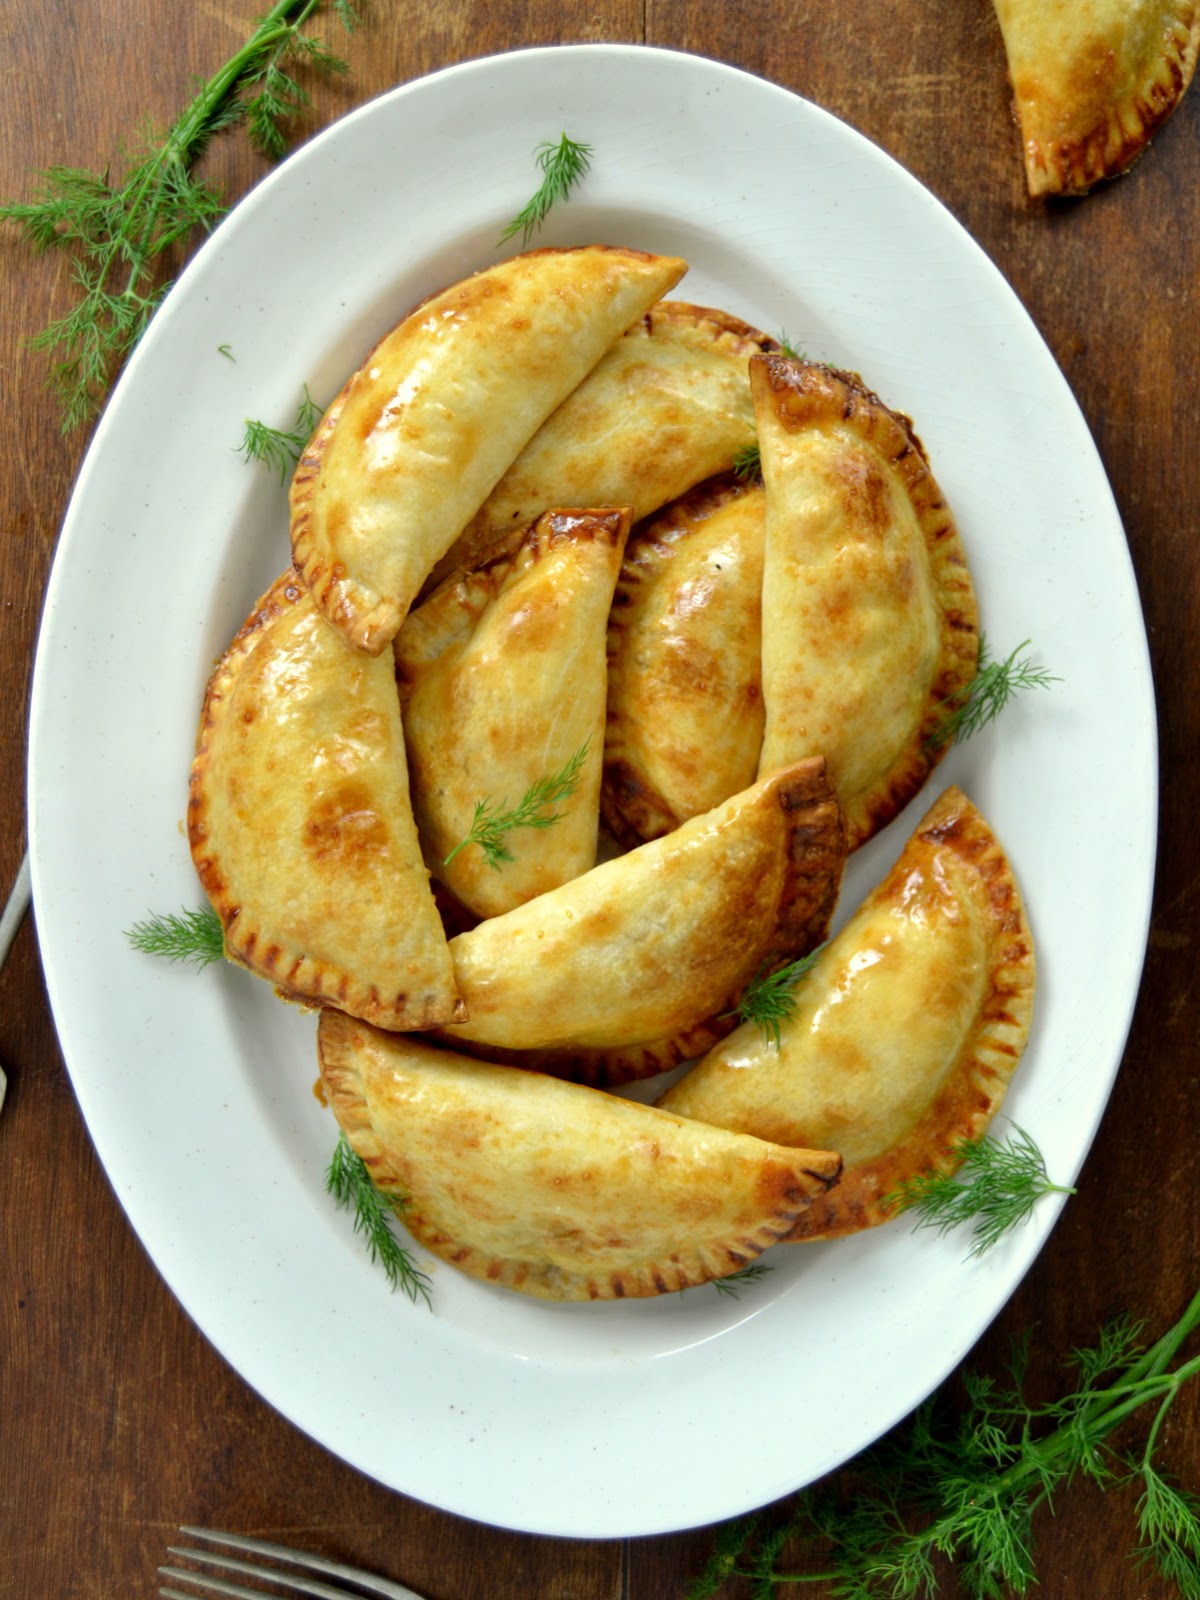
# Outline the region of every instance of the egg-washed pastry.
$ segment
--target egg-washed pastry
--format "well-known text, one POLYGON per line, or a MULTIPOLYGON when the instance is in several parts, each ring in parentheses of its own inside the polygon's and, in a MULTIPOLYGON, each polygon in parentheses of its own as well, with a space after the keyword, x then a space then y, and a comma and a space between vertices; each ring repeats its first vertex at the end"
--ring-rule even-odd
POLYGON ((659 836, 751 785, 756 776, 762 739, 761 636, 765 492, 760 482, 746 483, 729 474, 705 482, 638 526, 629 542, 613 602, 608 641, 609 695, 601 804, 608 827, 626 845, 659 836))
POLYGON ((473 1277, 546 1300, 575 1301, 644 1297, 681 1290, 738 1271, 794 1227, 808 1205, 836 1182, 841 1162, 835 1153, 781 1147, 696 1124, 640 1104, 523 1070, 473 1061, 402 1036, 386 1034, 343 1015, 325 1013, 318 1032, 322 1083, 333 1113, 379 1188, 405 1198, 404 1227, 431 1252, 473 1277))
POLYGON ((1035 988, 1035 958, 1021 896, 1003 849, 980 814, 959 790, 950 787, 932 806, 889 873, 794 988, 795 1013, 781 1023, 779 1047, 751 1024, 743 1024, 659 1099, 664 1110, 786 1144, 830 1146, 843 1153, 844 1175, 836 1193, 822 1198, 791 1230, 795 1240, 844 1235, 886 1220, 891 1211, 883 1202, 908 1180, 935 1169, 951 1170, 955 1145, 981 1136, 1001 1103, 1028 1036, 1035 988))
POLYGON ((377 654, 392 640, 427 576, 540 425, 633 323, 681 278, 687 263, 616 246, 535 250, 486 269, 423 302, 378 345, 333 403, 300 460, 291 487, 291 533, 294 561, 322 611, 356 647, 377 654))
POLYGON ((918 790, 948 747, 937 739, 947 701, 971 683, 978 665, 978 626, 974 592, 957 528, 909 419, 891 410, 852 373, 770 354, 750 360, 767 507, 762 620, 762 677, 765 719, 759 774, 817 753, 824 755, 845 816, 852 851, 892 818, 918 790))
POLYGON ((632 505, 636 522, 710 476, 731 468, 739 452, 753 441, 754 422, 747 377, 749 355, 778 348, 778 342, 724 311, 664 300, 634 323, 562 405, 550 416, 510 466, 434 573, 443 575, 553 505, 632 505))
POLYGON ((1119 175, 1131 165, 1191 84, 1200 43, 1200 7, 1195 0, 993 0, 1002 32, 1022 140, 1027 189, 1031 196, 1083 194, 1100 180, 1119 175))
POLYGON ((637 1076, 647 1042, 658 1052, 676 1034, 690 1035, 701 1024, 729 1011, 750 979, 769 965, 780 965, 822 941, 836 900, 845 851, 839 815, 819 760, 782 770, 666 836, 594 867, 588 874, 450 940, 456 983, 468 1009, 468 1020, 445 1030, 444 1040, 470 1054, 503 1051, 539 1052, 529 1060, 588 1077, 593 1062, 599 1073, 637 1076))
POLYGON ((224 928, 226 955, 274 984, 284 999, 338 1007, 386 1027, 416 1029, 461 1016, 446 939, 433 900, 410 806, 403 737, 391 656, 372 658, 354 650, 325 622, 297 577, 289 571, 272 586, 246 621, 209 680, 190 783, 188 831, 195 868, 224 928))
POLYGON ((630 521, 629 509, 548 511, 503 554, 455 574, 409 615, 394 643, 415 815, 429 867, 480 918, 499 915, 590 870, 596 859, 606 694, 606 626, 630 521), (495 812, 510 810, 537 785, 571 769, 574 792, 538 813, 556 818, 549 826, 513 828, 498 843, 509 858, 493 866, 478 842, 463 845, 484 802, 495 812))

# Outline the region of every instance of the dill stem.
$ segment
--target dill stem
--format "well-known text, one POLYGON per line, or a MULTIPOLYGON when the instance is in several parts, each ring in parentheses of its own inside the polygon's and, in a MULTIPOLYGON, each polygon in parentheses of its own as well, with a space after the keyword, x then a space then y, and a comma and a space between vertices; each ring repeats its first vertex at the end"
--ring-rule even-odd
MULTIPOLYGON (((163 169, 176 158, 186 167, 201 153, 210 135, 212 120, 237 87, 246 68, 277 43, 282 43, 318 6, 321 0, 277 0, 250 38, 201 89, 187 109, 171 127, 159 148, 146 163, 140 184, 128 202, 131 215, 158 185, 163 169)), ((122 298, 129 300, 136 297, 139 283, 149 274, 153 231, 158 219, 154 209, 145 222, 133 253, 133 260, 122 298)), ((124 253, 117 239, 109 245, 105 270, 98 281, 103 282, 117 256, 124 253)))
MULTIPOLYGON (((1020 1493, 1031 1479, 1043 1486, 1030 1505, 1031 1511, 1049 1498, 1044 1469, 1053 1469, 1057 1461, 1070 1460, 1081 1436, 1091 1445, 1100 1443, 1125 1419, 1157 1398, 1160 1402, 1142 1458, 1148 1466, 1157 1436, 1168 1410, 1184 1385, 1200 1373, 1200 1354, 1190 1358, 1173 1371, 1166 1370, 1175 1353, 1200 1323, 1200 1290, 1176 1323, 1127 1370, 1120 1381, 1094 1393, 1075 1419, 1064 1422, 1040 1440, 1022 1438, 1022 1458, 989 1479, 980 1481, 977 1497, 1000 1501, 1020 1493)), ((948 1513, 906 1535, 906 1541, 951 1551, 957 1542, 956 1514, 948 1513)), ((771 1573, 771 1584, 834 1582, 845 1577, 843 1572, 771 1573)), ((755 1572, 735 1567, 728 1575, 753 1578, 755 1572)))

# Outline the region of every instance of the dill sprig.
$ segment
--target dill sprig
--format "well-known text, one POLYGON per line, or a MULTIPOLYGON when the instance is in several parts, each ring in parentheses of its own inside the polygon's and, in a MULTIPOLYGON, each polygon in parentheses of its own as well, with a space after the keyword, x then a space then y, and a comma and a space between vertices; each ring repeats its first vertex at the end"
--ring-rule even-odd
POLYGON ((1003 1141, 987 1134, 976 1140, 961 1140, 951 1148, 952 1169, 934 1169, 906 1181, 883 1202, 897 1212, 914 1211, 917 1227, 931 1227, 942 1233, 970 1222, 972 1243, 967 1259, 979 1256, 994 1246, 1004 1234, 1027 1221, 1039 1199, 1051 1193, 1074 1194, 1075 1189, 1053 1183, 1048 1176, 1042 1154, 1032 1137, 1015 1123, 1003 1141))
POLYGON ((290 472, 298 462, 323 414, 322 409, 312 398, 306 384, 293 427, 288 431, 274 428, 260 420, 246 419, 243 440, 238 448, 248 461, 259 461, 278 472, 281 483, 285 483, 290 472))
POLYGON ((749 483, 762 476, 760 445, 756 438, 739 448, 734 454, 732 468, 734 475, 743 482, 749 483))
POLYGON ((1022 654, 1029 649, 1030 640, 1023 641, 1002 661, 991 660, 987 638, 981 634, 978 671, 972 682, 941 702, 942 718, 927 743, 935 749, 953 741, 964 742, 997 717, 1017 692, 1035 688, 1046 688, 1060 680, 1045 669, 1034 665, 1022 654))
POLYGON ((775 971, 768 971, 769 962, 764 964, 746 986, 734 1012, 722 1014, 733 1015, 741 1022, 752 1022, 757 1025, 765 1042, 774 1044, 777 1051, 781 1048, 781 1024, 794 1016, 797 1002, 793 989, 797 981, 810 971, 825 948, 822 944, 804 956, 775 971))
POLYGON ((224 935, 220 920, 212 906, 203 907, 178 913, 156 914, 124 931, 131 945, 141 952, 202 968, 224 957, 224 935))
POLYGON ((771 1269, 769 1265, 760 1261, 755 1261, 736 1271, 712 1280, 712 1285, 719 1294, 735 1299, 740 1298, 740 1291, 744 1286, 758 1282, 770 1273, 771 1269))
POLYGON ((486 797, 475 803, 471 829, 444 859, 443 866, 448 865, 467 845, 476 844, 484 851, 489 867, 499 871, 504 863, 515 859, 505 843, 505 836, 513 830, 527 828, 539 829, 549 827, 562 817, 563 811, 547 812, 545 808, 565 802, 574 794, 579 784, 590 741, 586 741, 558 771, 533 783, 516 806, 511 809, 486 797))
POLYGON ((558 142, 544 141, 537 146, 534 153, 543 176, 540 186, 529 201, 507 226, 498 241, 502 245, 519 232, 523 248, 527 246, 554 205, 567 199, 571 190, 589 170, 592 147, 573 140, 564 132, 558 142))
POLYGON ((784 1585, 827 1584, 840 1600, 923 1600, 938 1593, 935 1554, 955 1565, 959 1592, 973 1600, 997 1600, 1008 1591, 1023 1596, 1037 1580, 1033 1538, 1034 1518, 1074 1477, 1088 1477, 1105 1489, 1138 1485, 1136 1562, 1159 1571, 1188 1600, 1200 1597, 1200 1498, 1171 1484, 1154 1460, 1168 1412, 1184 1386, 1200 1373, 1200 1354, 1176 1362, 1181 1348, 1200 1323, 1199 1292, 1176 1323, 1149 1350, 1140 1347, 1138 1326, 1123 1318, 1103 1329, 1095 1346, 1071 1356, 1072 1383, 1059 1398, 1034 1406, 1023 1393, 1028 1342, 1015 1348, 1004 1382, 964 1372, 965 1407, 956 1414, 943 1392, 925 1403, 900 1427, 851 1463, 844 1486, 836 1479, 805 1490, 793 1502, 789 1519, 763 1535, 761 1519, 745 1519, 719 1530, 706 1568, 687 1590, 688 1600, 715 1595, 732 1578, 749 1578, 753 1594, 766 1600, 784 1585), (1155 1407, 1147 1439, 1136 1454, 1119 1454, 1108 1441, 1136 1411, 1155 1407))
MULTIPOLYGON (((345 72, 347 64, 303 28, 325 0, 278 0, 244 44, 211 79, 199 82, 194 100, 164 133, 145 125, 121 152, 122 177, 57 164, 44 171, 32 199, 0 204, 0 220, 17 224, 35 249, 62 249, 70 258, 75 303, 30 340, 33 347, 56 355, 48 379, 59 400, 61 429, 67 433, 96 415, 118 367, 140 338, 170 285, 163 278, 164 257, 198 228, 207 232, 225 211, 224 199, 211 183, 195 178, 192 168, 216 133, 241 121, 257 147, 272 158, 284 153, 286 121, 309 102, 307 92, 292 74, 297 64, 334 72, 345 72)), ((356 16, 348 0, 331 0, 332 9, 349 29, 356 16)))
POLYGON ((415 1303, 419 1298, 431 1306, 431 1286, 429 1277, 417 1264, 412 1252, 400 1244, 391 1228, 389 1218, 394 1215, 402 1220, 407 1202, 399 1196, 387 1193, 376 1186, 364 1161, 352 1148, 345 1134, 341 1131, 326 1174, 326 1188, 339 1206, 354 1211, 354 1228, 365 1240, 370 1260, 382 1266, 393 1290, 400 1289, 415 1303))

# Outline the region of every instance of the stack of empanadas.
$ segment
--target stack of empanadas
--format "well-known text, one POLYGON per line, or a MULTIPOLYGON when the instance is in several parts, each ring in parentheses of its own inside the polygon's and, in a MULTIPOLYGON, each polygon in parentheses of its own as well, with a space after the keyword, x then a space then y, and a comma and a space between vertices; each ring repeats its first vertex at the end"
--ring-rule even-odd
POLYGON ((784 355, 775 341, 728 314, 662 299, 686 269, 682 261, 602 246, 516 256, 425 301, 372 351, 328 411, 296 470, 291 497, 294 565, 257 604, 210 679, 190 785, 189 830, 194 858, 235 960, 320 1012, 319 1053, 328 1104, 381 1188, 404 1195, 413 1236, 473 1276, 548 1299, 613 1298, 663 1293, 737 1271, 775 1241, 827 1236, 883 1220, 888 1183, 949 1160, 954 1140, 985 1127, 1025 1042, 1033 984, 1032 946, 1012 873, 985 822, 955 790, 935 805, 887 881, 820 955, 777 1042, 738 1020, 760 985, 825 943, 848 855, 918 792, 942 754, 937 718, 976 672, 975 603, 960 538, 911 425, 851 375, 784 355), (703 1057, 654 1108, 622 1097, 618 1087, 703 1057), (757 435, 762 475, 734 471, 757 435))

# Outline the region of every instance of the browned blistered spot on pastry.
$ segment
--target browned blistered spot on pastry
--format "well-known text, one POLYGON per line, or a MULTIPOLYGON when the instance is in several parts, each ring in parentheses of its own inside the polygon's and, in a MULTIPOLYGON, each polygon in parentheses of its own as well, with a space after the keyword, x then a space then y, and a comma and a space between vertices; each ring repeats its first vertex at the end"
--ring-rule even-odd
POLYGON ((316 859, 350 869, 361 866, 365 856, 383 851, 388 841, 387 827, 364 786, 355 782, 349 782, 323 794, 307 815, 304 826, 305 843, 316 859))

